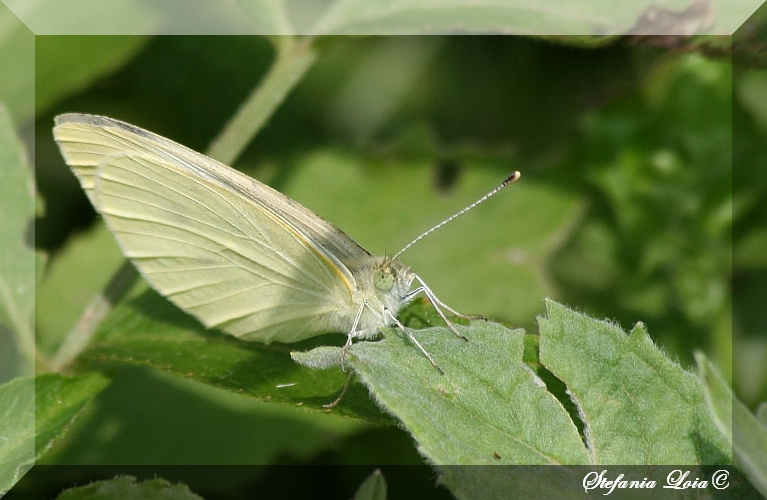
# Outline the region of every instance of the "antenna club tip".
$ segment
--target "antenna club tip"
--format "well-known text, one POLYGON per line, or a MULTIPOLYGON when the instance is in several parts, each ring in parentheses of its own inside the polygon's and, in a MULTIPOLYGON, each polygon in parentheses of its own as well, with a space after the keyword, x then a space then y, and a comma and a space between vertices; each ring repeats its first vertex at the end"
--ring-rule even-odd
POLYGON ((503 185, 507 185, 512 183, 516 181, 521 177, 521 173, 519 171, 515 171, 509 175, 503 183, 503 185))

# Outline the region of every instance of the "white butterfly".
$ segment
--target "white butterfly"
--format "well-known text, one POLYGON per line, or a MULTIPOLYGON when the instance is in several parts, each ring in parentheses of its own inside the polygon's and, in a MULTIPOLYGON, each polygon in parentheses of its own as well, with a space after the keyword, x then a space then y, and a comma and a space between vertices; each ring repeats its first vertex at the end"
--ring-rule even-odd
POLYGON ((172 141, 132 125, 102 116, 68 113, 55 118, 54 136, 64 157, 124 252, 154 289, 210 328, 217 328, 242 339, 267 343, 273 341, 294 342, 328 332, 347 332, 347 346, 355 339, 372 339, 382 327, 398 325, 439 371, 433 359, 396 317, 401 308, 419 293, 425 293, 454 334, 464 338, 446 317, 442 309, 463 317, 438 299, 419 277, 397 259, 399 254, 428 233, 481 202, 519 177, 516 171, 503 184, 457 214, 424 233, 392 257, 374 257, 337 227, 279 192, 227 166, 172 141))

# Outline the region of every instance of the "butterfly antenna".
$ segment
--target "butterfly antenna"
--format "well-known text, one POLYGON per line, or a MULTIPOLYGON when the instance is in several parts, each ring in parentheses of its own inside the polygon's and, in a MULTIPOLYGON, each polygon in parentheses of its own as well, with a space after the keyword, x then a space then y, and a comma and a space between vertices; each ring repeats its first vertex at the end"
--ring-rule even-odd
POLYGON ((392 259, 396 259, 401 254, 422 239, 453 220, 467 212, 496 194, 503 189, 520 178, 521 176, 520 172, 516 171, 510 175, 499 185, 474 202, 434 226, 422 233, 406 245, 393 256, 392 259))

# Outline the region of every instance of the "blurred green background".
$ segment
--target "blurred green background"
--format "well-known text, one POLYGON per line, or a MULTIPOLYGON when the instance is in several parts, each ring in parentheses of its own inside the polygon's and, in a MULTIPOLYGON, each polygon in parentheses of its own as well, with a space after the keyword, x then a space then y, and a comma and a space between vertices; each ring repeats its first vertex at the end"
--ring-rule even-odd
MULTIPOLYGON (((402 256, 444 301, 464 313, 479 314, 534 332, 547 295, 596 317, 613 319, 626 329, 642 320, 655 342, 685 367, 693 367, 693 350, 704 350, 732 381, 736 393, 752 409, 767 396, 767 308, 763 307, 767 268, 766 188, 767 76, 764 71, 692 50, 672 51, 623 40, 597 49, 520 37, 481 36, 431 37, 339 37, 319 40, 320 58, 234 166, 282 191, 337 225, 374 254, 394 253, 417 234, 483 194, 514 170, 522 171, 522 181, 418 244, 402 256)), ((36 179, 46 209, 36 225, 36 244, 51 255, 37 298, 38 346, 49 354, 121 261, 118 248, 98 224, 84 195, 60 157, 51 136, 52 116, 69 111, 101 114, 125 120, 202 152, 265 72, 273 55, 267 39, 252 37, 43 37, 36 38, 36 179)), ((53 464, 421 464, 410 437, 398 429, 261 403, 142 368, 114 372, 115 380, 44 461, 53 464)))

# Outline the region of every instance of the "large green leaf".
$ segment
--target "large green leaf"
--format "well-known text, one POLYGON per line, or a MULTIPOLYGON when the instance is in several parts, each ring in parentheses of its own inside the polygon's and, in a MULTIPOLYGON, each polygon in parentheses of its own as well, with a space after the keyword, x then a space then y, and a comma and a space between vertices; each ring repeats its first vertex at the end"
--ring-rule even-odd
POLYGON ((23 145, 17 136, 8 110, 0 102, 0 242, 0 340, 0 383, 18 375, 31 373, 34 356, 33 310, 36 279, 36 268, 41 258, 33 249, 33 239, 32 224, 35 213, 34 183, 23 145))
POLYGON ((160 500, 202 500, 202 497, 192 493, 186 485, 180 484, 172 484, 165 480, 159 478, 138 482, 133 477, 122 476, 107 480, 98 481, 85 486, 76 487, 65 491, 56 497, 56 500, 139 500, 143 499, 160 500))
POLYGON ((35 409, 34 394, 34 380, 30 378, 18 378, 0 387, 0 494, 7 492, 33 464, 35 459, 34 446, 35 409))
POLYGON ((590 461, 576 427, 565 409, 540 380, 522 361, 524 333, 520 330, 509 330, 495 323, 475 322, 467 327, 458 327, 470 342, 462 342, 445 327, 420 330, 414 334, 444 372, 440 374, 410 342, 391 329, 383 341, 358 343, 348 350, 352 365, 379 404, 403 422, 406 428, 416 439, 420 450, 432 463, 443 465, 515 464, 584 464, 590 461))
POLYGON ((385 479, 379 470, 376 470, 367 478, 356 492, 353 500, 387 500, 387 489, 385 479))
POLYGON ((540 361, 545 369, 558 378, 566 392, 537 376, 523 360, 523 332, 492 323, 474 322, 461 330, 470 342, 464 343, 444 327, 415 331, 418 340, 445 372, 441 375, 401 332, 390 330, 383 341, 356 343, 348 351, 349 361, 381 407, 397 417, 415 438, 421 453, 443 471, 441 480, 460 498, 474 499, 491 498, 525 498, 523 492, 534 493, 538 499, 572 487, 580 472, 570 476, 560 468, 541 473, 526 488, 520 489, 520 477, 492 467, 458 467, 454 464, 551 464, 634 465, 687 464, 694 466, 731 463, 733 454, 706 411, 701 380, 666 357, 651 341, 640 325, 627 334, 610 322, 595 320, 550 301, 547 317, 540 320, 540 361), (569 403, 574 404, 574 412, 564 408, 569 403), (532 487, 541 483, 543 490, 532 487))
POLYGON ((3 62, 3 77, 0 81, 0 99, 9 109, 10 113, 18 123, 23 123, 32 118, 34 111, 35 88, 34 90, 35 75, 34 54, 35 39, 34 35, 4 3, 0 3, 0 58, 3 62))
POLYGON ((577 406, 592 463, 605 464, 714 464, 732 463, 731 451, 716 429, 706 410, 701 380, 670 359, 652 343, 643 325, 636 325, 628 335, 616 325, 606 321, 598 321, 549 300, 547 317, 540 320, 541 328, 540 358, 545 367, 566 384, 569 393, 577 406))
POLYGON ((731 389, 714 366, 702 353, 697 353, 696 358, 700 375, 704 382, 704 386, 707 406, 713 420, 727 442, 732 448, 735 462, 753 484, 763 495, 767 496, 767 422, 758 420, 734 395, 731 389))
POLYGON ((489 33, 553 35, 592 35, 571 42, 581 44, 598 43, 598 36, 634 33, 657 35, 689 35, 699 33, 732 34, 759 5, 758 0, 712 0, 692 3, 688 0, 623 0, 606 3, 597 0, 557 1, 543 5, 530 0, 499 1, 487 0, 480 2, 469 0, 391 0, 376 2, 360 0, 339 0, 294 8, 284 0, 240 0, 232 4, 202 0, 149 4, 128 0, 115 1, 113 14, 98 1, 41 1, 26 9, 20 0, 5 0, 10 7, 35 33, 102 34, 147 34, 160 29, 173 34, 386 34, 489 33))
POLYGON ((52 445, 53 441, 61 437, 81 411, 108 385, 108 379, 99 373, 90 373, 72 378, 56 374, 49 374, 41 375, 35 378, 35 448, 37 456, 40 456, 52 445))
POLYGON ((547 318, 541 319, 540 362, 565 385, 578 415, 568 413, 549 387, 523 362, 523 332, 507 329, 498 324, 475 322, 461 330, 471 341, 463 343, 443 327, 416 331, 418 340, 444 371, 444 375, 437 372, 403 335, 391 330, 383 341, 356 343, 347 351, 353 367, 381 406, 396 416, 415 437, 422 453, 432 462, 440 465, 459 464, 718 464, 731 462, 731 451, 707 414, 700 380, 673 362, 654 346, 642 327, 636 327, 628 335, 612 323, 595 320, 549 301, 547 318))
POLYGON ((98 374, 90 374, 72 378, 54 374, 49 374, 33 378, 18 378, 0 387, 0 492, 6 491, 40 458, 56 439, 60 438, 83 409, 107 384, 107 379, 98 374))
MULTIPOLYGON (((624 0, 606 3, 595 0, 580 0, 576 2, 550 2, 545 5, 527 0, 517 0, 508 2, 459 0, 447 2, 436 0, 394 0, 371 3, 363 0, 341 0, 334 2, 311 29, 316 34, 414 34, 454 32, 465 33, 497 32, 515 34, 560 35, 617 35, 632 32, 656 35, 707 32, 712 28, 718 33, 732 33, 758 6, 758 2, 742 1, 719 5, 720 9, 732 14, 724 17, 715 15, 717 7, 708 3, 691 7, 690 2, 683 0, 669 0, 658 2, 649 2, 641 0, 624 0)), ((571 40, 578 44, 599 43, 596 36, 571 40)))
MULTIPOLYGON (((147 291, 136 298, 117 307, 102 325, 94 340, 80 358, 81 368, 106 368, 118 362, 150 367, 263 401, 318 409, 335 399, 343 387, 346 375, 337 370, 329 370, 319 373, 302 368, 291 361, 288 352, 301 346, 314 347, 318 341, 289 345, 245 342, 221 333, 209 331, 152 291, 147 291)), ((338 410, 342 414, 380 420, 382 416, 369 402, 363 391, 355 390, 338 410)), ((325 342, 342 342, 343 336, 318 339, 325 342)))

